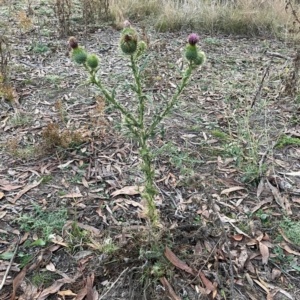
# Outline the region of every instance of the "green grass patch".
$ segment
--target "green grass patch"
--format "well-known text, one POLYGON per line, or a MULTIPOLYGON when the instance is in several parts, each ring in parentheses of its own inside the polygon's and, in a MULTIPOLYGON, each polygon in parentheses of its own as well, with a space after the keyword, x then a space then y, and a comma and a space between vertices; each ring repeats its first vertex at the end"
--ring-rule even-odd
POLYGON ((51 211, 43 210, 39 205, 33 204, 34 211, 32 212, 34 213, 22 215, 14 221, 20 225, 21 230, 23 230, 27 232, 36 233, 42 237, 45 241, 49 241, 49 235, 54 233, 61 234, 61 231, 66 222, 67 218, 67 209, 63 208, 57 211, 51 211))
POLYGON ((300 246, 300 222, 298 221, 293 221, 290 219, 286 217, 284 217, 284 220, 280 223, 279 227, 283 229, 284 233, 288 239, 289 239, 295 244, 299 246, 300 246))
POLYGON ((277 149, 283 148, 283 147, 292 145, 293 146, 300 146, 300 139, 298 138, 289 137, 285 135, 281 137, 278 140, 276 148, 279 148, 277 149))
POLYGON ((230 136, 227 134, 219 130, 213 130, 211 133, 212 136, 222 140, 225 140, 229 138, 230 136))

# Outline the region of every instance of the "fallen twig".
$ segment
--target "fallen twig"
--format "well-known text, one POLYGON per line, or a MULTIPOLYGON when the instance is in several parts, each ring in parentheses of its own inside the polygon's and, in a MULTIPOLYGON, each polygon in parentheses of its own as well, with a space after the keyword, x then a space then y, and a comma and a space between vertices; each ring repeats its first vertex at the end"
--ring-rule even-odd
POLYGON ((265 78, 269 71, 270 65, 270 61, 268 65, 266 68, 262 78, 261 82, 255 95, 251 105, 251 107, 252 109, 256 101, 260 96, 262 87, 263 87, 263 85, 265 78))
POLYGON ((19 247, 20 240, 20 236, 18 236, 18 240, 16 244, 15 251, 14 249, 13 256, 11 258, 10 262, 6 270, 1 283, 0 288, 0 292, 3 287, 9 272, 13 263, 14 259, 19 247))
POLYGON ((286 56, 282 54, 275 52, 266 51, 265 54, 276 57, 288 60, 292 60, 292 57, 286 56))
POLYGON ((113 282, 113 283, 109 289, 101 296, 100 296, 98 300, 104 299, 104 298, 111 290, 120 279, 124 273, 126 273, 128 269, 128 267, 124 270, 123 270, 115 282, 113 282))

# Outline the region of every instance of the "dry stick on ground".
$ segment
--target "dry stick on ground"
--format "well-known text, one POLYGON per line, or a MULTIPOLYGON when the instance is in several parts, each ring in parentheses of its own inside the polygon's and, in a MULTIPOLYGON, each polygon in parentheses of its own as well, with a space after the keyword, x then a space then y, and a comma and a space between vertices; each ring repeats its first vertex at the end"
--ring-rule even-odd
POLYGON ((123 275, 123 274, 127 272, 128 268, 127 266, 127 268, 123 270, 115 282, 114 281, 110 288, 106 291, 106 293, 101 296, 100 296, 98 300, 100 300, 104 299, 104 298, 112 289, 120 279, 123 275))
POLYGON ((16 244, 15 249, 11 258, 9 265, 6 270, 1 283, 0 288, 0 292, 3 287, 9 272, 13 263, 14 259, 15 256, 17 252, 19 247, 20 239, 21 239, 19 235, 18 237, 18 240, 16 244))
POLYGON ((262 87, 263 87, 263 84, 266 76, 269 72, 269 70, 271 62, 269 62, 267 67, 266 68, 262 78, 261 82, 255 95, 251 105, 251 107, 252 109, 256 101, 260 96, 262 87))
POLYGON ((216 222, 220 224, 218 224, 222 229, 222 234, 224 237, 226 246, 228 253, 229 260, 230 264, 229 263, 230 279, 230 283, 231 299, 234 299, 234 281, 233 264, 229 246, 229 244, 225 228, 223 223, 220 217, 219 213, 215 204, 215 200, 210 197, 209 198, 206 192, 205 193, 208 200, 208 204, 209 206, 212 210, 217 218, 216 222))
POLYGON ((268 51, 266 51, 265 54, 276 57, 288 60, 292 60, 292 58, 288 56, 284 55, 280 53, 268 51))
POLYGON ((270 149, 267 149, 262 155, 262 156, 259 162, 259 168, 260 176, 262 176, 262 167, 266 158, 268 153, 269 153, 270 149))

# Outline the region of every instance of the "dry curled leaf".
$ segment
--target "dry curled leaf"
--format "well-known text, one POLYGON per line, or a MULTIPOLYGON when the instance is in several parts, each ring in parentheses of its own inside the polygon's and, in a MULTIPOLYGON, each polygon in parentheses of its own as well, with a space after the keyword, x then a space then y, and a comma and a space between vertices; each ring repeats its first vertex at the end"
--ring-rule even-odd
POLYGON ((275 187, 267 180, 267 183, 272 192, 273 195, 275 200, 279 206, 280 205, 285 211, 285 207, 284 202, 280 194, 279 190, 275 187))
POLYGON ((281 275, 281 271, 279 269, 275 268, 273 268, 272 271, 271 276, 272 280, 276 280, 275 279, 280 277, 281 275))
POLYGON ((232 188, 224 189, 225 190, 221 191, 221 195, 226 194, 228 197, 229 193, 245 189, 244 187, 236 186, 234 187, 230 187, 232 188))
POLYGON ((202 271, 198 271, 200 272, 198 273, 202 281, 205 286, 205 287, 211 291, 216 291, 216 286, 208 279, 206 277, 202 271))
POLYGON ((181 298, 177 296, 174 290, 170 284, 165 277, 161 277, 163 278, 160 278, 160 281, 163 285, 168 294, 172 300, 180 300, 181 298))
POLYGON ((269 255, 269 250, 267 246, 262 242, 259 242, 259 246, 260 252, 262 256, 262 262, 263 264, 267 264, 268 263, 269 255))
POLYGON ((185 271, 190 274, 195 275, 196 275, 196 272, 191 268, 184 262, 179 259, 166 245, 165 252, 166 253, 164 253, 166 257, 172 264, 180 269, 185 271))
POLYGON ((15 300, 16 296, 16 293, 18 288, 21 284, 22 283, 28 269, 28 268, 26 265, 19 274, 14 278, 13 283, 13 291, 12 293, 11 300, 15 300))
POLYGON ((70 290, 66 290, 62 291, 58 291, 60 292, 56 293, 64 298, 67 296, 74 296, 78 295, 74 293, 70 290))
POLYGON ((143 192, 144 187, 138 186, 126 186, 122 188, 122 189, 114 191, 111 195, 114 197, 121 194, 126 195, 134 195, 141 194, 141 192, 143 192))
POLYGON ((73 279, 69 278, 61 278, 63 279, 56 280, 52 285, 45 289, 40 293, 36 299, 39 300, 43 300, 47 299, 49 295, 57 293, 64 284, 70 283, 74 282, 76 278, 73 279))
POLYGON ((68 194, 60 196, 60 198, 78 198, 83 197, 83 195, 79 193, 72 193, 68 194))

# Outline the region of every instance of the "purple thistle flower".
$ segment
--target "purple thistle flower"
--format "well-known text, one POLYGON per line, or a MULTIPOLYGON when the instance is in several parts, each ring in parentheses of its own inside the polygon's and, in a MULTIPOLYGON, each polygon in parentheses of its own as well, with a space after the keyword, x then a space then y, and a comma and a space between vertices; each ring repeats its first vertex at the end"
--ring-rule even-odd
POLYGON ((193 33, 189 35, 188 39, 188 43, 193 46, 199 41, 199 36, 197 34, 193 33))
POLYGON ((125 20, 123 24, 123 27, 126 28, 130 28, 131 24, 128 20, 125 20))

